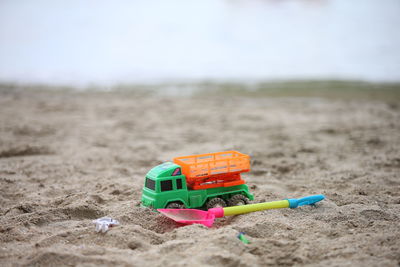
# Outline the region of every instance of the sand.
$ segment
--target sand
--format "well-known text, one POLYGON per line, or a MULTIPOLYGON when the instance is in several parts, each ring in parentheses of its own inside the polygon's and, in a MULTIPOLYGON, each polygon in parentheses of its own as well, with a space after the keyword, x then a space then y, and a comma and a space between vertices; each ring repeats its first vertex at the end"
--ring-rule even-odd
POLYGON ((274 97, 183 95, 156 95, 140 92, 85 92, 3 89, 0 94, 0 266, 34 265, 63 265, 86 266, 108 265, 137 266, 255 266, 275 265, 290 266, 400 266, 400 103, 395 100, 300 97, 274 97), (252 171, 244 176, 257 202, 277 200, 314 194, 325 194, 327 199, 314 206, 266 211, 220 219, 210 229, 200 225, 182 226, 140 206, 141 191, 146 173, 153 167, 177 156, 220 151, 235 150, 251 155, 252 171), (113 228, 105 234, 96 233, 91 220, 107 215, 120 221, 121 225, 113 228), (251 243, 246 245, 235 236, 242 231, 251 243))

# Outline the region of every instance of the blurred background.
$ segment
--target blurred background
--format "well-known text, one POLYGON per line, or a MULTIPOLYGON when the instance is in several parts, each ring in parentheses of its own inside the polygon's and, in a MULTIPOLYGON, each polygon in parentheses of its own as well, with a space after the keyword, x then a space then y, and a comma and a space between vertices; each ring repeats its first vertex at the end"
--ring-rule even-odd
POLYGON ((357 80, 375 82, 400 82, 400 1, 396 0, 260 0, 146 1, 122 0, 112 1, 98 0, 94 1, 64 0, 57 1, 45 0, 30 1, 24 0, 1 0, 0 5, 0 82, 24 84, 40 84, 78 86, 110 86, 118 84, 150 84, 211 81, 216 82, 257 82, 273 80, 357 80))

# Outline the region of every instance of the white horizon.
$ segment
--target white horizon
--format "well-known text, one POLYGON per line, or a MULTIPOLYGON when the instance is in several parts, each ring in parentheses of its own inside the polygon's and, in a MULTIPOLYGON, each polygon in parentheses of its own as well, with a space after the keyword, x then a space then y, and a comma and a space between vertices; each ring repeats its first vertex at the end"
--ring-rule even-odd
POLYGON ((194 1, 157 1, 147 2, 122 0, 116 1, 52 1, 48 0, 22 1, 1 1, 0 6, 0 82, 34 83, 77 86, 131 84, 146 84, 212 81, 221 82, 262 82, 268 80, 297 80, 324 79, 359 80, 377 82, 400 82, 400 35, 397 28, 400 23, 400 3, 394 0, 374 1, 317 0, 313 1, 239 1, 216 0, 194 1))

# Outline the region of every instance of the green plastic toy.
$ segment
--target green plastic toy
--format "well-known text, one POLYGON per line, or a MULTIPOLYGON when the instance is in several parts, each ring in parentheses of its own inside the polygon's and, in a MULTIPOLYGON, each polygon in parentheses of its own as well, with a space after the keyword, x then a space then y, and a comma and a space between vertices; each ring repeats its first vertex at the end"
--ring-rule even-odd
POLYGON ((245 237, 243 232, 240 232, 237 236, 239 240, 240 240, 245 244, 250 244, 250 241, 245 237))
POLYGON ((250 200, 254 199, 243 179, 241 177, 241 173, 250 171, 250 156, 235 151, 220 152, 174 158, 174 163, 169 162, 156 166, 147 173, 144 186, 142 192, 142 198, 141 205, 155 209, 208 208, 243 205, 248 204, 250 200))

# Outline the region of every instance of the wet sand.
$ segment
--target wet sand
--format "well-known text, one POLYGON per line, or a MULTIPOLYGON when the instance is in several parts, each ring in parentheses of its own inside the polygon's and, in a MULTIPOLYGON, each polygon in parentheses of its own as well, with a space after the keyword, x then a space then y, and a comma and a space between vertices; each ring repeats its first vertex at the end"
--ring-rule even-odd
POLYGON ((90 266, 99 265, 152 266, 263 266, 267 265, 350 266, 398 266, 400 262, 400 104, 398 100, 360 99, 352 98, 240 96, 219 94, 215 96, 199 95, 156 95, 140 92, 80 92, 41 90, 9 90, 2 88, 0 95, 0 266, 30 265, 67 265, 90 266), (328 198, 315 206, 266 211, 220 219, 211 229, 199 225, 181 226, 147 209, 140 207, 141 191, 146 173, 154 166, 178 156, 219 151, 236 150, 251 155, 252 171, 244 176, 255 196, 255 202, 269 201, 323 193, 328 198), (104 234, 95 233, 91 220, 107 215, 120 221, 121 225, 104 234), (245 245, 235 236, 244 231, 251 244, 245 245))

